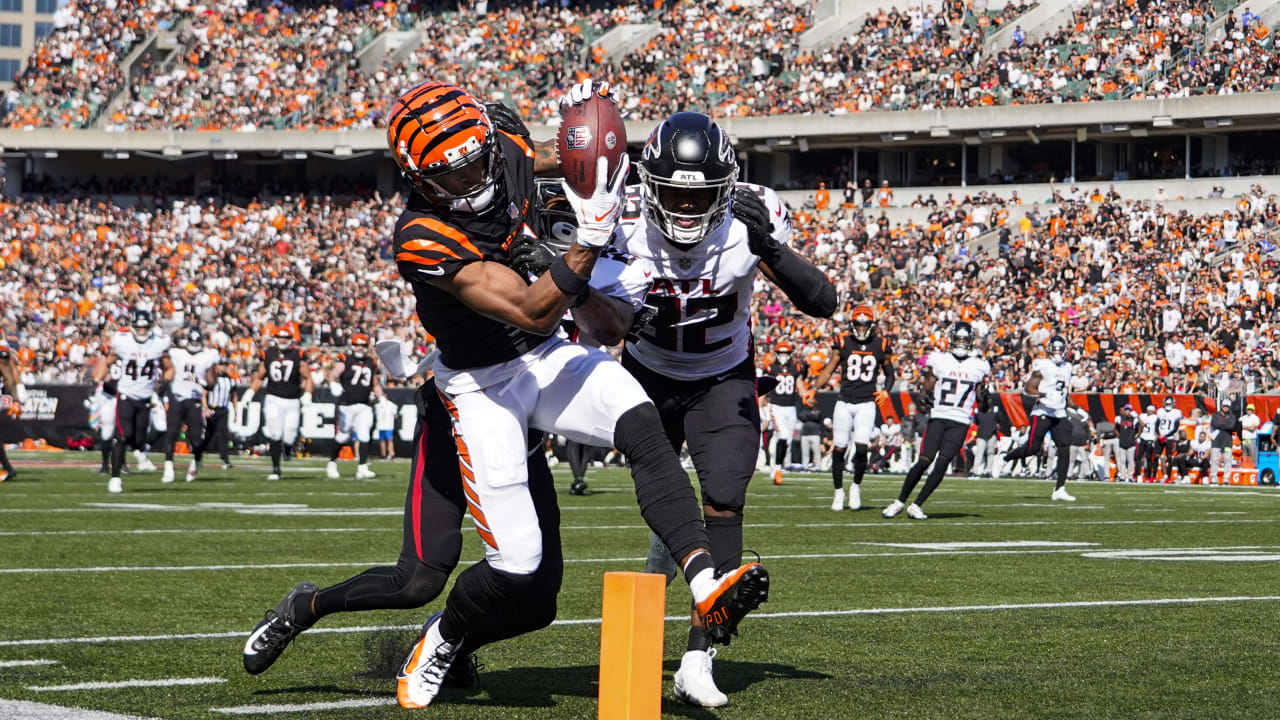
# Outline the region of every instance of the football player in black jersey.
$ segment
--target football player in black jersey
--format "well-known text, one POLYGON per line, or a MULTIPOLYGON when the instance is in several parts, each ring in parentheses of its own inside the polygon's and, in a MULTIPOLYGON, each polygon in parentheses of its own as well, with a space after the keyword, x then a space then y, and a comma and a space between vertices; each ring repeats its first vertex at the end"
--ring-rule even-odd
MULTIPOLYGON (((20 383, 14 360, 6 344, 0 343, 0 398, 2 398, 3 414, 0 419, 18 419, 21 415, 21 405, 27 399, 25 387, 20 383)), ((0 482, 16 479, 16 472, 12 466, 2 443, 0 443, 0 482)))
POLYGON ((373 478, 377 476, 369 467, 370 443, 372 439, 373 413, 371 398, 377 372, 376 364, 369 354, 369 341, 366 335, 359 333, 353 335, 350 342, 351 348, 349 353, 341 355, 329 373, 330 390, 337 402, 336 434, 326 472, 328 479, 340 478, 337 462, 342 447, 354 439, 357 446, 356 454, 358 462, 355 478, 360 479, 373 478))
MULTIPOLYGON (((560 434, 578 441, 614 445, 629 458, 642 514, 684 568, 700 614, 715 638, 726 643, 743 616, 767 596, 767 572, 756 562, 717 576, 697 501, 653 405, 638 384, 605 353, 552 335, 569 307, 626 325, 617 302, 589 288, 588 280, 596 260, 617 225, 628 162, 624 158, 611 177, 605 156, 598 161, 594 193, 584 198, 565 188, 579 222, 574 244, 533 283, 510 267, 510 249, 526 227, 531 226, 537 151, 527 139, 496 128, 478 101, 456 86, 430 81, 407 91, 395 102, 388 118, 388 143, 394 159, 415 190, 413 198, 396 225, 394 251, 399 271, 415 293, 419 320, 436 339, 435 386, 451 415, 468 507, 485 548, 485 559, 460 574, 442 613, 430 619, 398 678, 398 701, 406 708, 424 708, 434 700, 466 637, 506 618, 504 609, 518 603, 544 560, 550 558, 527 469, 527 434, 532 429, 560 434)), ((608 88, 586 82, 569 91, 569 103, 610 96, 608 88)))
POLYGON ((844 505, 843 475, 847 448, 851 440, 854 445, 853 468, 854 472, 853 483, 848 492, 848 508, 857 510, 860 506, 860 485, 867 467, 869 443, 876 424, 877 410, 878 376, 883 376, 883 389, 890 390, 896 380, 889 343, 877 330, 873 311, 865 305, 858 305, 851 313, 851 331, 841 333, 832 349, 828 363, 819 374, 814 384, 816 388, 824 388, 836 372, 840 372, 839 399, 834 408, 832 470, 835 491, 831 509, 841 511, 844 505))
POLYGON ((265 395, 262 402, 262 410, 264 434, 269 440, 269 450, 272 463, 272 472, 267 479, 273 481, 281 478, 281 462, 285 446, 292 446, 297 439, 303 405, 310 405, 313 390, 311 378, 305 367, 302 352, 296 345, 294 336, 288 328, 282 327, 276 331, 273 345, 262 354, 261 362, 241 403, 248 404, 265 382, 265 395))
POLYGON ((773 481, 776 486, 782 484, 782 471, 786 466, 791 443, 795 438, 797 427, 797 399, 807 393, 806 370, 794 357, 792 345, 786 341, 780 341, 776 347, 774 360, 764 370, 765 374, 776 378, 777 383, 773 391, 768 394, 770 411, 774 429, 772 464, 773 481))

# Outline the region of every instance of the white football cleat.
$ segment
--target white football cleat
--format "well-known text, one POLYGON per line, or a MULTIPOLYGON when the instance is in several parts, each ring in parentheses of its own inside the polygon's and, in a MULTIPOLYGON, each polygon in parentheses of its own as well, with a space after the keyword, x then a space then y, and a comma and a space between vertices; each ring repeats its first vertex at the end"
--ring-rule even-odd
POLYGON ((908 517, 914 520, 927 520, 928 516, 923 511, 917 504, 913 503, 906 508, 908 517))
POLYGON ((845 499, 845 493, 843 489, 835 489, 833 500, 831 506, 832 511, 838 512, 843 511, 845 499))
POLYGON ((188 468, 187 472, 184 479, 185 482, 193 482, 195 479, 199 469, 199 465, 197 462, 193 461, 188 468))
POLYGON ((901 501, 895 500, 890 506, 886 507, 882 513, 882 516, 886 518, 892 518, 898 515, 906 506, 901 501))
POLYGON ((136 451, 135 456, 138 466, 138 470, 142 472, 151 472, 157 470, 157 466, 148 458, 146 454, 141 451, 136 451))
POLYGON ((1051 497, 1053 501, 1075 502, 1076 498, 1068 493, 1064 487, 1055 489, 1051 497))
POLYGON ((267 476, 267 481, 276 481, 280 480, 280 474, 273 472, 267 476))
POLYGON ((712 672, 712 661, 716 654, 716 648, 705 651, 689 651, 684 654, 681 664, 674 677, 674 693, 676 697, 693 706, 710 708, 725 706, 728 702, 728 697, 716 687, 712 672))
POLYGON ((335 480, 340 479, 340 475, 336 461, 329 461, 326 467, 326 475, 328 479, 335 480))
POLYGON ((362 464, 358 466, 355 478, 358 479, 372 479, 377 477, 376 473, 371 470, 368 464, 362 464))
POLYGON ((122 492, 122 482, 120 477, 111 477, 107 487, 109 493, 117 494, 122 492))
POLYGON ((428 622, 423 635, 414 648, 397 677, 397 699, 402 708, 417 709, 428 707, 438 694, 445 678, 460 648, 445 641, 440 635, 439 628, 441 613, 437 613, 428 622))
POLYGON ((172 461, 165 461, 163 474, 161 479, 162 483, 173 483, 175 478, 174 463, 172 461))
POLYGON ((861 508, 860 487, 858 484, 852 484, 848 490, 848 508, 851 510, 857 510, 861 508))

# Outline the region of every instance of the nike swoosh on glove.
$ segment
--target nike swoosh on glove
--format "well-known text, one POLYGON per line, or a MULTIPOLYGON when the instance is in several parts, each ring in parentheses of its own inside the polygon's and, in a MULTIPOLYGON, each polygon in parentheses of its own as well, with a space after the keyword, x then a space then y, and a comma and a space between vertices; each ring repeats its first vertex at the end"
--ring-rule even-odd
POLYGON ((748 233, 749 250, 767 263, 781 252, 782 246, 773 236, 769 210, 759 196, 747 188, 739 187, 733 191, 730 209, 733 218, 743 223, 748 233))
POLYGON ((578 222, 576 241, 581 245, 592 248, 601 248, 609 243, 618 220, 623 203, 623 189, 629 169, 629 158, 623 154, 621 164, 614 176, 613 183, 609 183, 607 157, 597 158, 595 191, 589 198, 580 198, 565 180, 562 184, 567 200, 573 208, 578 222))
POLYGON ((608 82, 599 82, 594 84, 592 80, 588 79, 571 87, 568 92, 561 96, 561 112, 571 106, 581 104, 594 96, 605 98, 617 105, 618 99, 616 90, 612 88, 608 82))

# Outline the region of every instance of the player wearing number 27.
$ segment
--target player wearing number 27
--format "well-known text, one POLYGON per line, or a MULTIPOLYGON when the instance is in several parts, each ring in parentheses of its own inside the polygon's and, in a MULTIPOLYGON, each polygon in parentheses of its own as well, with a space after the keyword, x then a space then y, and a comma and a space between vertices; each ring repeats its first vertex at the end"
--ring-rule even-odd
POLYGON ((929 420, 921 440, 921 453, 915 464, 909 469, 897 500, 883 511, 883 517, 895 517, 905 507, 910 518, 917 520, 927 520, 921 506, 940 484, 951 462, 963 448, 976 406, 985 411, 989 407, 990 395, 986 382, 991 372, 989 362, 973 353, 974 331, 968 322, 957 322, 949 333, 949 351, 935 351, 928 355, 922 381, 922 401, 930 407, 929 420), (931 463, 933 468, 915 503, 905 505, 911 493, 931 463))
MULTIPOLYGON (((667 118, 651 134, 643 149, 638 173, 642 186, 630 189, 612 247, 633 259, 626 271, 637 278, 645 303, 657 311, 625 346, 621 362, 653 400, 672 448, 687 444, 700 482, 707 535, 720 573, 739 566, 743 551, 742 526, 747 487, 754 471, 761 432, 750 321, 752 292, 759 272, 779 287, 803 313, 828 318, 835 309, 836 291, 824 273, 790 250, 791 223, 788 211, 772 189, 737 182, 739 167, 728 135, 707 115, 683 111, 667 118)), ((675 679, 675 695, 696 706, 723 706, 728 698, 713 684, 711 637, 694 616, 687 651, 675 679)))

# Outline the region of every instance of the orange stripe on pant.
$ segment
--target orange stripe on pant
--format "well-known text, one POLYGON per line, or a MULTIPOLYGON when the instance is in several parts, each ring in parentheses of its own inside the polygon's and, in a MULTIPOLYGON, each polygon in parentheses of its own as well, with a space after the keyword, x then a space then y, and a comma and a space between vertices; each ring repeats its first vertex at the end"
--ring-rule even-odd
MULTIPOLYGON (((459 457, 459 467, 462 478, 462 485, 470 513, 473 518, 473 525, 484 542, 496 551, 499 549, 496 539, 489 528, 489 524, 482 510, 479 496, 472 486, 475 482, 475 476, 471 469, 471 456, 466 442, 457 431, 455 426, 454 435, 459 457)), ((439 395, 452 418, 457 422, 458 414, 456 406, 442 391, 439 395)))

